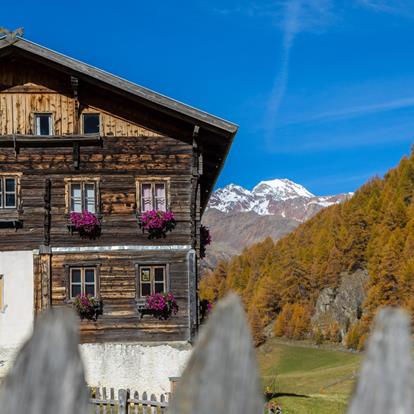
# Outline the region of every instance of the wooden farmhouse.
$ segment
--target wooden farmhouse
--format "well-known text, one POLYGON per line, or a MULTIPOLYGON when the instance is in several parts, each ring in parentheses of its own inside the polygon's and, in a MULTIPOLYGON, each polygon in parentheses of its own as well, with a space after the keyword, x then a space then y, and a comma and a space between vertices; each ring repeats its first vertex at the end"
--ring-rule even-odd
POLYGON ((90 385, 119 386, 135 386, 147 389, 168 391, 168 377, 180 375, 199 323, 197 289, 200 254, 200 220, 237 130, 236 125, 24 39, 18 33, 4 32, 0 37, 0 361, 20 346, 30 332, 35 318, 44 310, 51 307, 73 307, 73 301, 80 295, 89 295, 99 302, 102 313, 95 319, 80 320, 80 336, 90 385), (176 227, 161 236, 150 238, 150 233, 139 225, 142 214, 150 211, 173 212, 176 227), (146 297, 151 294, 170 292, 176 297, 179 311, 166 318, 160 318, 145 309, 146 297), (73 212, 80 216, 87 211, 95 218, 94 232, 80 230, 73 221, 73 212), (136 379, 138 371, 147 378, 136 379))

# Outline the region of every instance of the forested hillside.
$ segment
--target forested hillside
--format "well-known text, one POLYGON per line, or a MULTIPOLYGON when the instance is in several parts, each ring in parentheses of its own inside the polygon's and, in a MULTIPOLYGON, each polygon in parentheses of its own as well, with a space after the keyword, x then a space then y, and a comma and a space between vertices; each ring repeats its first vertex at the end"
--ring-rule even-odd
POLYGON ((209 273, 201 282, 201 297, 213 302, 232 288, 243 297, 257 343, 263 340, 265 327, 276 318, 275 334, 299 338, 312 334, 317 337, 322 336, 332 339, 338 337, 338 328, 335 321, 323 332, 313 325, 311 318, 321 291, 328 287, 338 289, 342 281, 344 271, 350 274, 360 269, 366 270, 369 275, 364 289, 366 295, 357 318, 350 326, 346 326, 347 338, 341 334, 351 347, 361 347, 373 316, 379 307, 385 305, 401 305, 414 312, 414 154, 407 158, 403 158, 398 167, 388 172, 383 179, 374 178, 358 190, 352 198, 344 203, 329 207, 276 243, 269 238, 247 249, 227 262, 220 262, 214 272, 209 273))

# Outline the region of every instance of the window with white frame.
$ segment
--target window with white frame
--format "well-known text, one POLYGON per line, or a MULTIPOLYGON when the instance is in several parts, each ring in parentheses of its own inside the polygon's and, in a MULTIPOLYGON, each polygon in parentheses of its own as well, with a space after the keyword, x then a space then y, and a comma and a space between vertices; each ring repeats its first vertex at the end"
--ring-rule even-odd
POLYGON ((87 211, 92 213, 96 213, 97 209, 97 187, 96 182, 85 181, 81 181, 77 182, 70 182, 70 187, 69 191, 70 197, 70 212, 79 212, 87 211))
POLYGON ((52 114, 48 113, 39 113, 35 114, 35 131, 36 135, 43 136, 52 135, 53 133, 52 122, 52 114))
POLYGON ((10 176, 0 176, 0 209, 12 209, 17 208, 17 178, 10 176))
POLYGON ((167 211, 167 205, 166 182, 141 182, 139 190, 140 192, 140 206, 141 212, 144 212, 154 210, 167 211))
POLYGON ((167 286, 166 265, 152 265, 150 266, 139 266, 139 297, 143 298, 154 293, 162 293, 167 291, 167 286))
POLYGON ((72 299, 79 295, 85 295, 95 297, 97 296, 97 273, 95 267, 70 267, 70 298, 72 299))

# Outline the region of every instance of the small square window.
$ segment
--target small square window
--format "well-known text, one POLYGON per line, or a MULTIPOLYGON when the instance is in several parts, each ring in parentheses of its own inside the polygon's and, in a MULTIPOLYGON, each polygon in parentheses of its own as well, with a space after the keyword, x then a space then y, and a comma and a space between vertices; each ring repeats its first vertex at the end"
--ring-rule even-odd
POLYGON ((144 183, 146 182, 140 184, 140 193, 141 211, 144 212, 154 210, 166 211, 167 209, 166 184, 163 182, 156 182, 144 183))
POLYGON ((83 130, 84 134, 99 134, 100 130, 100 115, 98 114, 83 114, 83 130))
POLYGON ((85 182, 74 182, 70 183, 70 212, 77 212, 79 213, 86 210, 91 213, 96 213, 97 209, 97 186, 96 182, 85 182))
POLYGON ((162 293, 166 292, 167 288, 166 277, 166 266, 162 265, 163 266, 146 266, 140 267, 139 276, 139 297, 143 298, 154 293, 162 293))
POLYGON ((52 135, 52 115, 50 114, 36 114, 35 117, 35 127, 36 135, 43 136, 52 135))
POLYGON ((70 268, 70 298, 72 299, 81 294, 90 296, 95 297, 97 289, 96 286, 97 283, 96 278, 96 268, 81 268, 70 268))
POLYGON ((0 208, 17 208, 17 179, 14 177, 0 177, 0 208))

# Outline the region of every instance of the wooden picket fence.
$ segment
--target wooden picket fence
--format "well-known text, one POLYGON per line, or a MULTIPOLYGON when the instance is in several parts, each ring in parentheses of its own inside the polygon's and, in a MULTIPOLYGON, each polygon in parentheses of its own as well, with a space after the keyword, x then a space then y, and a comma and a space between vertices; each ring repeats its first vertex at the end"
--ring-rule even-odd
POLYGON ((143 392, 141 395, 136 391, 131 392, 130 390, 121 389, 116 392, 114 388, 107 389, 106 387, 99 388, 95 387, 90 387, 90 403, 92 404, 94 414, 165 414, 168 406, 168 401, 164 394, 161 394, 158 401, 155 395, 151 394, 149 398, 147 392, 143 392))
MULTIPOLYGON (((64 310, 47 311, 36 325, 32 336, 19 353, 13 366, 0 389, 0 414, 22 413, 27 414, 87 414, 92 412, 110 414, 150 414, 163 413, 167 408, 167 401, 160 401, 120 389, 115 399, 115 392, 105 395, 100 391, 91 398, 84 377, 84 370, 78 347, 78 329, 75 314, 64 310)), ((265 405, 259 378, 255 352, 241 302, 236 295, 230 295, 218 303, 202 330, 189 362, 171 399, 168 403, 168 414, 263 414, 265 405)), ((403 310, 388 308, 381 311, 377 317, 354 392, 349 405, 348 414, 412 414, 414 410, 414 371, 409 317, 403 310)))

